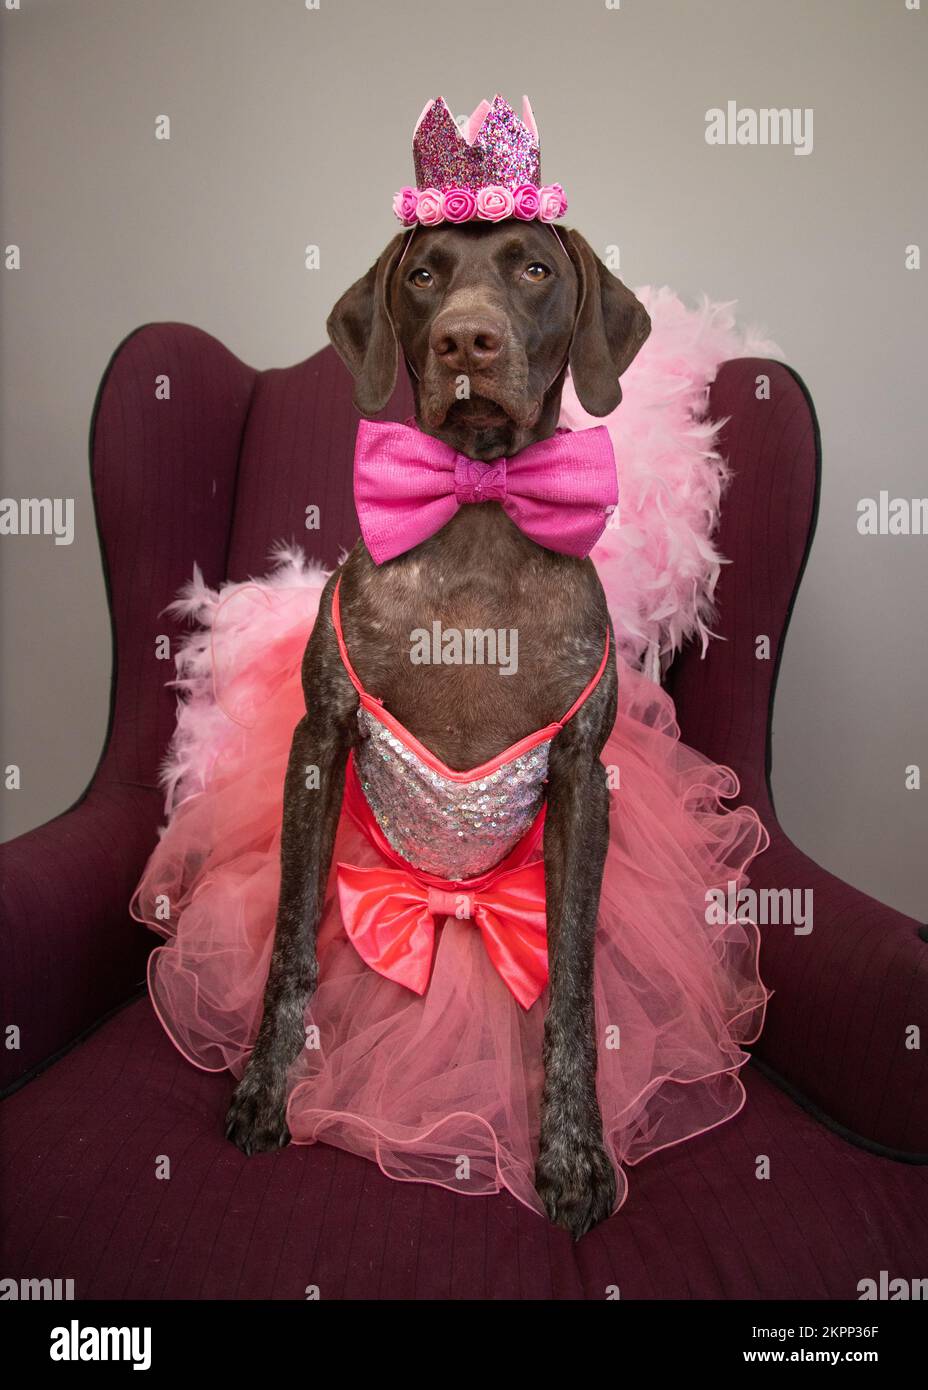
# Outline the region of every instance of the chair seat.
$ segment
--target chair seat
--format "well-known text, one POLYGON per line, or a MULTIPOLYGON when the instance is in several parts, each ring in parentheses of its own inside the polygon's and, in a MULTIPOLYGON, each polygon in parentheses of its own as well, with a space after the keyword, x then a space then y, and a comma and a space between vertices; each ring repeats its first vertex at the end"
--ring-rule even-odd
POLYGON ((653 1156, 630 1172, 630 1193, 623 1210, 576 1244, 508 1195, 467 1198, 441 1189, 389 1180, 371 1163, 323 1145, 295 1147, 247 1160, 222 1136, 222 1123, 232 1084, 228 1074, 202 1074, 175 1052, 144 998, 133 1002, 6 1103, 3 1185, 7 1209, 2 1266, 5 1276, 74 1278, 77 1299, 304 1299, 311 1284, 327 1299, 604 1299, 616 1285, 624 1299, 858 1298, 858 1281, 867 1277, 918 1277, 928 1236, 928 1169, 878 1157, 852 1146, 807 1114, 749 1064, 743 1073, 749 1097, 740 1115, 716 1130, 653 1156), (755 1176, 761 1155, 769 1157, 769 1179, 755 1176))

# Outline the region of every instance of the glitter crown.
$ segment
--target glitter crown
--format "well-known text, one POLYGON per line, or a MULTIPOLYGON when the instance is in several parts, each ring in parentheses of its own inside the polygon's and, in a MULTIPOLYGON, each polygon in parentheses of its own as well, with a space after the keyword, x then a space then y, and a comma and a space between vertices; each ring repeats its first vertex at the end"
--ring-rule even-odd
POLYGON ((402 188, 394 198, 394 212, 403 223, 433 225, 440 221, 460 222, 476 218, 498 221, 506 217, 552 221, 566 212, 567 203, 560 185, 540 185, 540 148, 536 123, 528 97, 523 97, 523 115, 521 121, 507 101, 497 93, 492 102, 482 101, 460 129, 443 97, 427 102, 412 135, 416 186, 402 188))
POLYGON ((523 120, 519 119, 514 110, 502 96, 496 95, 492 104, 482 100, 461 131, 443 98, 438 98, 426 105, 416 125, 413 138, 413 155, 418 189, 433 187, 443 191, 456 186, 477 193, 481 187, 499 184, 512 192, 523 183, 539 184, 540 168, 540 149, 536 124, 528 98, 523 96, 523 120))

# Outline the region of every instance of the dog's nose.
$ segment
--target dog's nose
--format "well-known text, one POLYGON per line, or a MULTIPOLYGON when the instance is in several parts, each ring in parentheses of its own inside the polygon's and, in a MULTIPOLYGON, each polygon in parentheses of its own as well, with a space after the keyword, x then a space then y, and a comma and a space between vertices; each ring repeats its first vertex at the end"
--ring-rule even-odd
POLYGON ((440 361, 451 370, 464 372, 482 369, 491 365, 500 354, 504 335, 503 325, 488 314, 440 315, 434 322, 430 335, 430 347, 440 361))

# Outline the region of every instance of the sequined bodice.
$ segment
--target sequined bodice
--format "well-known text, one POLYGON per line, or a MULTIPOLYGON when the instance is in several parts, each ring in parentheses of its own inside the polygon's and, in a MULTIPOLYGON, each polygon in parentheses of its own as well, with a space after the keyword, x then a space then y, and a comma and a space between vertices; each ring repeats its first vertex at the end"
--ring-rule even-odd
POLYGON ((597 673, 563 718, 525 737, 497 757, 470 771, 452 771, 427 749, 385 709, 381 700, 364 689, 350 662, 340 623, 339 580, 333 597, 332 618, 346 671, 359 694, 358 720, 360 740, 353 754, 360 787, 381 832, 392 849, 415 869, 455 883, 480 876, 500 863, 532 827, 544 802, 550 742, 595 688, 605 667, 609 645, 607 633, 603 658, 597 673))
POLYGON ((393 849, 416 868, 447 879, 462 880, 482 874, 501 861, 531 826, 543 802, 550 738, 537 743, 527 751, 497 766, 493 771, 464 782, 447 777, 417 755, 406 742, 362 705, 357 712, 362 740, 354 755, 361 787, 377 821, 393 849))

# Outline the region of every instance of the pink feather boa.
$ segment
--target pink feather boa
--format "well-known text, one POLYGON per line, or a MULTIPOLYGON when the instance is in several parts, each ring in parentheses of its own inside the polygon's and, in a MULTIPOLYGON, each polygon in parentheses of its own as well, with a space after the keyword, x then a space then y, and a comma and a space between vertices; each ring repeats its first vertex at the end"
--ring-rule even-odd
MULTIPOLYGON (((568 377, 563 396, 561 424, 573 429, 605 422, 615 446, 619 475, 619 508, 592 555, 605 588, 621 655, 656 680, 684 641, 697 636, 704 652, 710 636, 715 586, 723 562, 712 541, 729 470, 716 448, 722 422, 706 418, 708 390, 722 361, 741 356, 781 356, 776 345, 750 330, 744 335, 737 330, 731 304, 712 303, 705 296, 697 309, 689 310, 669 288, 635 290, 651 316, 653 332, 622 380, 623 402, 613 414, 599 423, 583 411, 568 377)), ((294 637, 306 630, 308 610, 314 611, 328 573, 297 549, 280 543, 271 551, 271 570, 264 578, 209 588, 198 567, 167 612, 198 624, 182 641, 176 654, 178 705, 177 727, 161 770, 168 815, 189 796, 203 789, 225 758, 239 755, 250 724, 249 675, 259 663, 263 681, 276 656, 292 659, 294 637)))
POLYGON ((619 508, 592 555, 604 585, 622 656, 656 680, 686 640, 698 636, 705 652, 714 613, 714 592, 723 559, 712 544, 728 470, 716 447, 723 422, 707 419, 708 390, 721 363, 734 357, 781 355, 777 346, 750 329, 744 336, 737 331, 732 303, 713 303, 704 296, 697 310, 688 310, 672 289, 645 287, 634 291, 652 317, 652 334, 622 379, 623 402, 602 422, 585 413, 568 378, 563 395, 561 423, 574 429, 605 422, 612 436, 619 472, 619 508))

